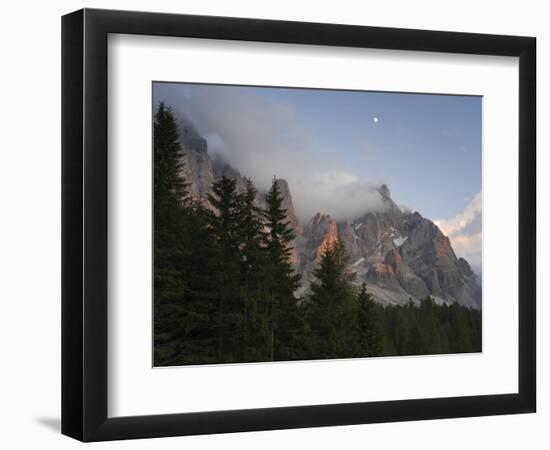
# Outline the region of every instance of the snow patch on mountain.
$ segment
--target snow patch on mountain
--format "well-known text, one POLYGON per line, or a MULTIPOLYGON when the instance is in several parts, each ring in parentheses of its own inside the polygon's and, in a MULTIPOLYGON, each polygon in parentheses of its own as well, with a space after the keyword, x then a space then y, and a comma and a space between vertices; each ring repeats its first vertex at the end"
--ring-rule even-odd
POLYGON ((366 260, 364 259, 366 258, 362 257, 360 258, 352 264, 352 267, 356 267, 360 264, 366 260))
POLYGON ((398 238, 394 238, 393 241, 394 244, 398 247, 402 246, 407 240, 408 238, 408 236, 399 236, 398 238))

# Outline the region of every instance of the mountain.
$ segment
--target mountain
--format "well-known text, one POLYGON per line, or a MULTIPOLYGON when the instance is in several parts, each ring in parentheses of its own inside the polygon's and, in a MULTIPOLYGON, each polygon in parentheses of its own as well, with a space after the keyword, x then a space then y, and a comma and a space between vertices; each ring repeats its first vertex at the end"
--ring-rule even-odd
MULTIPOLYGON (((386 304, 406 304, 411 299, 416 302, 430 294, 439 303, 457 302, 462 305, 479 309, 481 305, 481 289, 479 280, 466 260, 455 255, 450 241, 433 222, 416 212, 402 211, 393 201, 389 188, 384 184, 377 189, 383 206, 374 211, 367 211, 354 221, 337 221, 328 214, 319 212, 305 224, 300 224, 293 204, 290 185, 283 179, 278 179, 289 221, 296 235, 291 259, 302 279, 302 285, 298 291, 298 295, 306 293, 313 278, 313 271, 325 249, 339 239, 343 242, 350 257, 350 270, 355 273, 355 284, 366 282, 369 291, 378 302, 386 304)), ((235 179, 239 190, 244 190, 244 177, 234 168, 219 157, 212 158, 209 154, 207 142, 188 119, 182 116, 178 121, 181 145, 184 152, 182 174, 189 183, 193 197, 208 206, 207 195, 211 190, 212 182, 224 176, 235 179)), ((256 200, 259 206, 265 206, 264 193, 259 192, 256 200)))
POLYGON ((478 280, 465 259, 456 257, 449 240, 432 221, 423 217, 417 212, 412 213, 402 211, 392 200, 389 189, 385 184, 378 189, 383 201, 383 206, 380 210, 367 212, 356 220, 337 222, 329 216, 316 215, 305 228, 300 243, 301 266, 299 270, 307 275, 315 265, 324 246, 329 245, 338 237, 343 241, 351 260, 351 269, 355 274, 355 283, 366 282, 369 290, 379 302, 393 304, 406 304, 410 299, 419 300, 430 294, 440 303, 456 302, 465 306, 481 308, 481 288, 478 280))

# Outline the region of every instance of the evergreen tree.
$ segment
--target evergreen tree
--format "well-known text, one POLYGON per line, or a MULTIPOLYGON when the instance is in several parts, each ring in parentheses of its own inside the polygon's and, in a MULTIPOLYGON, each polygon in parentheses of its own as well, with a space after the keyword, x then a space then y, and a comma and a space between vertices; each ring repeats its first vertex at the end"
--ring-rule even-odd
POLYGON ((188 214, 189 198, 188 185, 181 175, 183 153, 178 138, 178 132, 171 110, 160 102, 154 118, 154 143, 153 147, 154 169, 154 293, 155 315, 154 321, 155 363, 162 364, 174 357, 174 341, 176 337, 176 330, 185 319, 183 300, 186 294, 186 281, 184 277, 185 260, 188 255, 186 221, 188 214))
POLYGON ((158 107, 154 120, 154 189, 155 213, 168 211, 173 212, 178 206, 187 205, 190 199, 189 190, 189 184, 187 184, 181 174, 183 152, 179 140, 179 135, 175 121, 171 109, 161 102, 158 107))
POLYGON ((407 349, 405 354, 413 355, 417 355, 428 354, 427 345, 423 333, 417 320, 413 319, 410 332, 410 337, 407 349))
POLYGON ((442 333, 440 320, 437 314, 437 306, 433 298, 428 296, 421 301, 417 315, 417 319, 423 339, 426 353, 431 354, 439 354, 444 352, 445 340, 442 333))
POLYGON ((358 301, 358 313, 359 343, 361 356, 378 356, 382 355, 384 350, 383 345, 384 338, 382 324, 382 319, 379 313, 378 308, 371 296, 367 291, 365 282, 363 283, 357 299, 358 301))
POLYGON ((315 358, 332 358, 356 356, 359 343, 356 331, 357 311, 353 288, 351 282, 353 277, 348 270, 348 259, 343 244, 338 239, 332 247, 327 247, 320 260, 318 268, 314 270, 315 280, 311 285, 311 293, 308 298, 308 313, 309 325, 312 331, 311 347, 315 358))
POLYGON ((270 189, 265 199, 267 207, 263 212, 266 230, 264 241, 267 254, 267 262, 265 270, 268 291, 267 306, 268 336, 270 359, 274 360, 289 359, 294 359, 300 356, 296 352, 300 342, 300 334, 303 334, 303 326, 298 305, 294 293, 299 286, 300 276, 294 273, 294 269, 291 262, 292 242, 295 237, 287 217, 287 211, 282 205, 284 199, 281 193, 278 180, 274 178, 270 189))
POLYGON ((190 252, 186 257, 185 266, 186 287, 185 306, 186 317, 180 322, 181 330, 177 355, 173 360, 173 364, 188 364, 215 363, 219 362, 218 357, 217 311, 219 290, 217 284, 212 282, 213 276, 218 269, 219 257, 219 250, 212 230, 209 225, 210 213, 200 202, 195 202, 192 211, 188 218, 187 225, 190 252))
POLYGON ((219 362, 238 362, 242 356, 241 346, 243 322, 242 309, 242 301, 240 290, 240 277, 241 259, 240 255, 241 239, 241 231, 239 227, 239 219, 241 203, 241 198, 236 189, 236 181, 225 176, 212 184, 212 193, 207 197, 214 210, 210 215, 209 224, 215 239, 218 251, 216 269, 212 275, 213 281, 218 290, 217 307, 217 345, 219 362))
POLYGON ((266 263, 266 250, 264 246, 265 236, 262 212, 256 203, 257 192, 251 180, 245 177, 245 192, 240 195, 238 226, 240 234, 241 285, 243 325, 241 331, 241 357, 243 361, 260 361, 269 359, 266 308, 261 307, 267 303, 264 278, 262 270, 266 263))
POLYGON ((451 349, 454 353, 469 352, 473 351, 472 340, 472 333, 468 319, 468 310, 462 307, 457 303, 453 303, 449 308, 450 339, 451 345, 451 349))

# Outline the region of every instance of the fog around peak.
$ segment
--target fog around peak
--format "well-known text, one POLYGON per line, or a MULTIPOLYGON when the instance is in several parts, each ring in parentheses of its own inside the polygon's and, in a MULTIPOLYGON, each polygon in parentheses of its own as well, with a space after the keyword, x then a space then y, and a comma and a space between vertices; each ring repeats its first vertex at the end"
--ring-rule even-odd
POLYGON ((184 116, 191 120, 208 144, 208 151, 214 158, 219 157, 245 176, 250 177, 259 190, 267 190, 274 176, 285 179, 289 184, 297 216, 303 224, 319 211, 329 214, 337 220, 352 220, 368 211, 384 208, 384 203, 378 189, 382 181, 366 181, 357 175, 347 161, 325 157, 331 153, 337 156, 340 149, 319 148, 314 139, 300 124, 300 120, 293 109, 283 104, 276 104, 223 87, 211 86, 195 86, 190 96, 183 92, 179 95, 171 94, 170 98, 163 98, 159 94, 157 101, 162 100, 173 109, 176 115, 184 116))

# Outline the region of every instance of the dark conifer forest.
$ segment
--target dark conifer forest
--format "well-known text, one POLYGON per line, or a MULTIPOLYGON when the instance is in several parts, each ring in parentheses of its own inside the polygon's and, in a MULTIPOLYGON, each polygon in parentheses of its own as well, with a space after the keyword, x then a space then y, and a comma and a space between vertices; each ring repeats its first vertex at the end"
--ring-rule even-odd
POLYGON ((314 273, 315 279, 303 297, 296 296, 301 281, 290 260, 294 235, 286 214, 279 184, 275 178, 265 198, 266 208, 259 208, 255 201, 257 193, 251 181, 247 180, 245 192, 239 191, 231 178, 222 177, 214 183, 206 203, 192 199, 188 182, 181 175, 182 150, 175 121, 170 109, 161 103, 155 113, 154 122, 154 366, 296 360, 481 352, 481 311, 456 304, 438 304, 430 297, 402 306, 385 306, 373 300, 365 285, 355 285, 344 245, 338 241, 324 252, 314 273))

